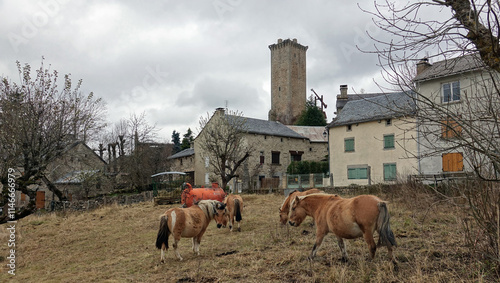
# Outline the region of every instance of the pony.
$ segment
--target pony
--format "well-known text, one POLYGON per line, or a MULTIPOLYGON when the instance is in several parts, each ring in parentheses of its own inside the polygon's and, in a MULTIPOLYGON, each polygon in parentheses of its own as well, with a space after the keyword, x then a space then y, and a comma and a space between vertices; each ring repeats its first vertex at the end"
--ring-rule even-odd
POLYGON ((229 220, 229 227, 231 232, 233 231, 233 227, 234 221, 235 219, 238 225, 238 231, 241 232, 240 222, 242 219, 243 204, 243 200, 241 196, 232 194, 228 194, 224 200, 224 204, 226 205, 227 216, 226 223, 224 223, 224 227, 226 225, 227 221, 228 218, 229 220))
POLYGON ((363 236, 369 247, 371 259, 374 258, 377 246, 386 246, 389 254, 389 258, 394 262, 392 254, 392 248, 397 246, 394 235, 390 227, 388 210, 386 202, 373 195, 362 195, 345 199, 337 195, 319 194, 311 194, 304 196, 296 196, 292 201, 289 214, 289 225, 298 227, 307 215, 313 217, 316 225, 316 240, 310 255, 309 259, 313 259, 326 234, 332 232, 337 237, 338 243, 342 253, 342 261, 347 262, 347 255, 343 239, 353 239, 363 236), (373 236, 376 230, 379 235, 378 243, 376 246, 373 236))
POLYGON ((218 225, 222 223, 224 216, 225 205, 221 202, 214 200, 202 200, 197 203, 199 204, 186 208, 169 208, 164 214, 160 216, 160 226, 157 236, 156 247, 161 250, 161 263, 163 263, 165 259, 164 253, 168 250, 168 241, 170 234, 173 234, 174 243, 172 245, 174 249, 176 257, 181 261, 183 260, 177 248, 181 237, 186 238, 192 238, 193 246, 193 252, 199 255, 199 248, 201 241, 201 239, 212 219, 214 219, 218 225))
POLYGON ((295 197, 296 196, 303 196, 315 193, 324 193, 324 191, 314 188, 301 192, 297 190, 291 192, 285 199, 279 210, 280 220, 281 225, 286 225, 288 221, 288 217, 290 205, 290 203, 295 197))

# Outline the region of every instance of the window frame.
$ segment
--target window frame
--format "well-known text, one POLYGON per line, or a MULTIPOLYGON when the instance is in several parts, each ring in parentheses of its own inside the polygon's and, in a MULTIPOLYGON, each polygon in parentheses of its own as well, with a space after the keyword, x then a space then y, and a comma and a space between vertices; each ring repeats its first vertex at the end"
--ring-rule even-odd
POLYGON ((384 163, 383 166, 383 175, 384 181, 393 181, 397 180, 397 164, 395 163, 384 163), (387 168, 388 170, 390 165, 390 169, 394 171, 394 176, 393 176, 390 178, 387 177, 388 173, 387 170, 387 168), (393 170, 392 168, 393 166, 393 170))
POLYGON ((344 141, 344 152, 348 153, 349 152, 355 152, 355 138, 353 137, 349 138, 345 138, 344 141), (350 145, 348 148, 348 142, 349 142, 352 141, 352 150, 350 145))
POLYGON ((441 97, 442 103, 452 103, 461 101, 461 92, 460 81, 458 80, 456 81, 452 81, 444 83, 441 84, 441 97), (448 92, 449 90, 449 94, 448 94, 444 92, 448 92))
POLYGON ((369 169, 367 165, 365 166, 348 166, 347 169, 347 179, 350 180, 368 180, 368 178, 369 172, 368 174, 369 169))
POLYGON ((393 134, 387 134, 383 136, 383 149, 386 150, 390 150, 395 149, 395 135, 393 134), (392 137, 392 146, 388 145, 388 140, 385 138, 389 138, 392 137))
POLYGON ((280 152, 278 151, 272 151, 271 154, 271 164, 274 165, 279 165, 280 163, 280 152), (277 157, 277 161, 276 163, 276 159, 277 157))

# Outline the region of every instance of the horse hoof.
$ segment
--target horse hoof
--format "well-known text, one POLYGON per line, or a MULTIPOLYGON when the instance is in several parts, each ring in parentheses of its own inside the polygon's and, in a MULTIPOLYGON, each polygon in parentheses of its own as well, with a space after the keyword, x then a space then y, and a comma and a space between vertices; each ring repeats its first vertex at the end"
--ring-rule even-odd
POLYGON ((241 232, 241 228, 239 226, 238 228, 238 232, 241 232))
POLYGON ((342 261, 340 262, 347 263, 348 261, 349 260, 345 257, 342 257, 340 260, 342 261))

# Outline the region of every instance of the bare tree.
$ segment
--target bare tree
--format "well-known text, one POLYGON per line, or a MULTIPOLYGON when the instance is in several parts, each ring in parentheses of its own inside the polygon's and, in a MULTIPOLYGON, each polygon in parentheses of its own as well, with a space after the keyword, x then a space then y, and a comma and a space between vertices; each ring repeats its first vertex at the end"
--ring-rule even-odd
POLYGON ((401 7, 389 1, 375 4, 375 9, 367 12, 374 16, 375 25, 385 32, 382 36, 372 37, 375 42, 375 50, 369 51, 377 54, 390 89, 412 90, 417 103, 417 126, 421 135, 421 145, 426 148, 424 155, 437 155, 451 149, 462 149, 470 166, 481 179, 499 181, 500 163, 500 124, 500 91, 499 87, 500 53, 498 42, 500 8, 498 2, 486 1, 452 0, 444 1, 435 0, 410 2, 401 7), (452 73, 460 68, 462 73, 478 72, 477 76, 470 78, 469 86, 463 87, 462 104, 442 103, 437 92, 432 95, 422 93, 417 69, 433 60, 445 62, 441 67, 443 72, 448 71, 452 73))
POLYGON ((199 122, 200 126, 200 133, 194 143, 198 143, 202 150, 201 154, 203 159, 207 158, 209 161, 209 170, 214 174, 218 176, 222 182, 222 188, 225 189, 230 180, 239 176, 238 169, 250 156, 253 151, 253 146, 244 138, 247 130, 246 121, 241 112, 230 112, 226 114, 223 110, 217 110, 213 116, 201 117, 199 122))
POLYGON ((109 133, 103 136, 103 142, 108 144, 108 150, 109 162, 115 173, 121 172, 125 173, 125 179, 129 187, 140 189, 151 183, 150 176, 155 173, 163 171, 169 166, 166 157, 170 155, 172 148, 163 143, 156 142, 158 130, 155 125, 150 125, 144 112, 139 115, 132 113, 128 119, 123 119, 116 123, 109 133))
MULTIPOLYGON (((500 168, 500 50, 499 46, 500 24, 500 5, 498 1, 444 0, 405 2, 402 6, 390 1, 375 3, 374 9, 370 10, 363 7, 364 11, 372 15, 376 26, 383 31, 383 35, 371 36, 375 43, 373 50, 365 51, 377 54, 389 89, 411 90, 415 97, 417 108, 418 145, 423 148, 417 157, 421 159, 451 151, 463 151, 466 162, 478 178, 474 180, 469 180, 458 191, 468 202, 468 210, 475 219, 475 227, 471 227, 468 217, 464 218, 467 240, 473 249, 483 246, 487 248, 474 251, 490 266, 492 262, 496 264, 497 277, 500 270, 499 201, 498 187, 500 168), (443 97, 440 89, 425 89, 425 82, 441 74, 455 75, 459 83, 467 84, 457 86, 457 103, 446 103, 450 97, 443 97), (434 74, 425 74, 425 69, 434 61, 434 74)), ((451 96, 455 93, 447 89, 451 96)))
POLYGON ((35 196, 33 191, 28 188, 31 184, 37 184, 43 181, 48 185, 49 189, 62 199, 62 194, 50 181, 46 175, 47 166, 53 161, 58 158, 67 146, 78 139, 88 140, 105 125, 103 117, 105 109, 104 101, 95 98, 92 93, 85 95, 80 92, 81 80, 74 87, 69 75, 65 75, 62 89, 58 85, 58 73, 45 68, 42 60, 41 66, 32 77, 31 66, 27 64, 23 66, 17 62, 20 79, 20 84, 13 82, 7 78, 2 78, 0 85, 0 151, 3 159, 0 164, 1 182, 5 183, 6 172, 7 168, 22 168, 22 174, 16 181, 19 190, 28 195, 34 200, 35 196))

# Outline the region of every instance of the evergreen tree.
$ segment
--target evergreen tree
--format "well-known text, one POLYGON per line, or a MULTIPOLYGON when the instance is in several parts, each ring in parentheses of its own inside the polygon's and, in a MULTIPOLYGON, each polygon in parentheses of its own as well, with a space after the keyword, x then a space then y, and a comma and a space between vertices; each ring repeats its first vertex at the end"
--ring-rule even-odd
POLYGON ((187 131, 183 136, 181 147, 181 151, 182 150, 190 148, 191 144, 194 140, 193 133, 191 129, 189 127, 187 131))
POLYGON ((325 116, 321 110, 321 109, 317 107, 312 99, 311 99, 306 102, 306 108, 298 119, 295 125, 302 126, 323 126, 327 125, 325 116))
POLYGON ((174 145, 173 150, 173 154, 177 153, 177 152, 181 151, 180 133, 174 130, 172 134, 172 141, 174 145))

